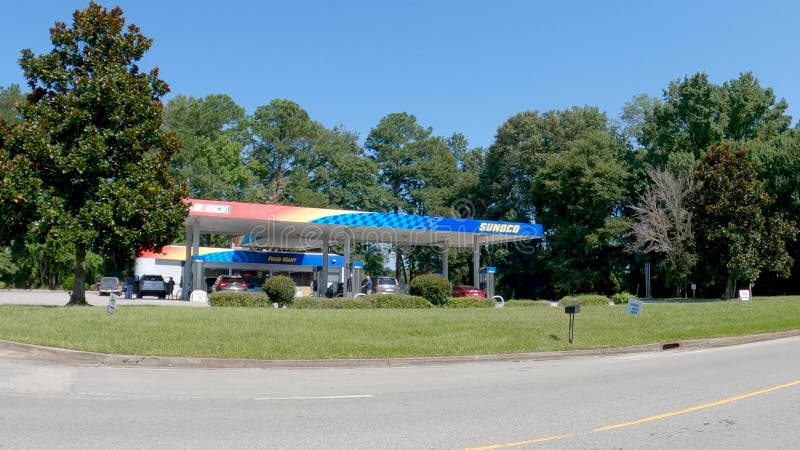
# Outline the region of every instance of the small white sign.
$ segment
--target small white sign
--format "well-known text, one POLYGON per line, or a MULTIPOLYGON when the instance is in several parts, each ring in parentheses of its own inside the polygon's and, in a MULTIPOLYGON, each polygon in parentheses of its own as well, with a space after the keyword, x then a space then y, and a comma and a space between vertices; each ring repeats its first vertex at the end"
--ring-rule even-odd
POLYGON ((633 315, 640 315, 641 313, 643 303, 639 300, 630 299, 628 302, 628 308, 627 310, 628 314, 633 315))
POLYGON ((749 290, 739 290, 739 296, 741 301, 749 301, 750 299, 750 294, 749 290))
POLYGON ((205 290, 195 290, 191 292, 189 301, 196 302, 208 303, 208 298, 207 294, 205 290))
POLYGON ((114 294, 111 294, 110 298, 108 302, 107 311, 109 315, 115 315, 116 309, 116 298, 114 294))

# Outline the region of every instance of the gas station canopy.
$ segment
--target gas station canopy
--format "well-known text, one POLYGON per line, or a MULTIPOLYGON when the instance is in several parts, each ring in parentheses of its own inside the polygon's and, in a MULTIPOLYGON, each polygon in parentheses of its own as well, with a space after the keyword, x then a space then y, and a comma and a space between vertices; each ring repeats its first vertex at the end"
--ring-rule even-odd
MULTIPOLYGON (((442 275, 448 279, 448 249, 472 247, 474 283, 478 284, 480 261, 480 249, 481 245, 507 243, 542 238, 543 228, 538 224, 356 211, 218 201, 212 200, 187 199, 190 209, 185 223, 186 247, 186 262, 192 261, 199 253, 200 234, 214 234, 243 236, 239 246, 253 250, 294 251, 322 250, 322 273, 328 273, 328 248, 335 243, 344 244, 343 268, 346 280, 350 277, 350 246, 356 242, 386 243, 404 246, 420 246, 439 247, 442 252, 442 275)), ((183 292, 188 293, 192 270, 191 264, 184 265, 183 292)), ((319 290, 323 293, 324 283, 319 283, 319 290)), ((199 287, 199 276, 195 281, 199 287)))
POLYGON ((330 243, 343 242, 348 236, 351 242, 376 242, 403 245, 449 247, 472 247, 476 244, 481 245, 537 239, 542 237, 542 226, 537 224, 396 214, 286 206, 189 199, 190 211, 186 221, 187 226, 198 229, 201 234, 220 234, 245 236, 240 246, 258 249, 277 249, 303 251, 322 248, 326 236, 330 243))

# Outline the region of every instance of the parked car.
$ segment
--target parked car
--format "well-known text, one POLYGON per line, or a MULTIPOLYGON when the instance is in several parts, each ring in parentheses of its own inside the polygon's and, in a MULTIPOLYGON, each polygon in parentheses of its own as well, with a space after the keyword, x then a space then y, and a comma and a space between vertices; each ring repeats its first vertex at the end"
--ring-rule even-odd
POLYGON ((212 287, 212 291, 216 292, 221 291, 247 291, 248 287, 248 283, 243 277, 236 275, 230 276, 219 276, 215 282, 212 287))
POLYGON ((373 293, 386 294, 397 294, 401 292, 399 283, 396 278, 392 277, 375 277, 373 281, 373 293))
POLYGON ((97 289, 100 295, 106 295, 115 294, 121 297, 123 290, 123 286, 119 278, 115 277, 103 277, 98 284, 97 289))
POLYGON ((146 295, 155 296, 160 299, 165 299, 167 295, 167 287, 166 283, 161 275, 142 275, 139 280, 137 298, 141 298, 146 295))
POLYGON ((466 285, 456 285, 452 292, 452 297, 486 297, 485 291, 474 286, 466 285))

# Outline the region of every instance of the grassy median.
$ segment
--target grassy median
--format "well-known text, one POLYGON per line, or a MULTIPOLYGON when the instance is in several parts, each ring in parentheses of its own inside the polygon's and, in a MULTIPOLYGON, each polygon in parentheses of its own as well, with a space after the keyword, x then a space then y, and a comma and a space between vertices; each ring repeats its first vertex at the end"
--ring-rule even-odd
POLYGON ((567 343, 568 317, 561 308, 549 307, 404 310, 379 309, 361 310, 314 310, 235 308, 191 308, 167 306, 118 306, 116 315, 110 316, 103 307, 57 307, 0 305, 0 339, 64 348, 118 354, 270 359, 364 358, 491 354, 613 347, 691 339, 759 333, 800 328, 800 296, 758 298, 748 302, 734 301, 646 304, 641 316, 628 316, 625 305, 584 307, 576 317, 574 344, 567 343))

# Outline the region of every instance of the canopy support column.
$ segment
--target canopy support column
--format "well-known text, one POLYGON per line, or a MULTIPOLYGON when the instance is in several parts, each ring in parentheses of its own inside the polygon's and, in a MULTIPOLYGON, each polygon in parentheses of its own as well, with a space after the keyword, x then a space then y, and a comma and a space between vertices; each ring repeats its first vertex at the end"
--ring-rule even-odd
MULTIPOLYGON (((197 224, 192 227, 192 257, 199 255, 200 239, 200 228, 197 224)), ((199 283, 198 280, 203 280, 205 275, 203 270, 198 273, 197 267, 195 267, 194 261, 190 261, 192 273, 190 277, 192 284, 189 286, 197 286, 206 284, 204 283, 199 283)))
POLYGON ((449 250, 450 248, 448 244, 446 244, 442 247, 441 251, 442 271, 442 275, 444 279, 449 281, 449 250))
POLYGON ((477 287, 481 284, 479 282, 480 260, 480 245, 478 236, 474 236, 473 239, 473 285, 477 287))
POLYGON ((188 299, 190 292, 190 282, 192 266, 192 250, 191 241, 193 234, 193 227, 189 225, 186 225, 185 230, 185 256, 182 279, 181 280, 181 299, 188 299))
POLYGON ((329 252, 330 236, 326 234, 322 236, 323 240, 322 249, 322 266, 321 271, 317 285, 318 289, 318 293, 317 293, 319 297, 324 297, 326 293, 328 280, 328 260, 329 252))
POLYGON ((351 280, 351 270, 350 265, 351 261, 351 239, 349 234, 345 232, 344 241, 344 276, 342 281, 344 284, 344 297, 353 297, 353 288, 351 280))

